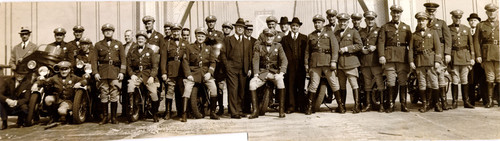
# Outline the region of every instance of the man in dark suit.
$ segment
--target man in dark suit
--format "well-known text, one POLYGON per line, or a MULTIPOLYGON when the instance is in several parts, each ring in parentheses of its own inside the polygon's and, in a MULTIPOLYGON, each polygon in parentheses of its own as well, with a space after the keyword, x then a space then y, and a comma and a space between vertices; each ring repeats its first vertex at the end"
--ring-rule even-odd
POLYGON ((235 28, 235 35, 225 39, 225 45, 221 52, 221 59, 226 69, 228 78, 227 81, 228 88, 228 92, 229 106, 231 110, 231 118, 239 119, 246 116, 242 114, 241 103, 242 99, 244 96, 244 92, 246 85, 246 80, 251 74, 250 67, 251 63, 252 49, 251 42, 243 37, 245 23, 243 19, 239 18, 235 24, 233 24, 235 28))
MULTIPOLYGON (((2 125, 0 129, 3 130, 7 128, 7 120, 9 114, 18 114, 17 126, 23 126, 25 117, 28 112, 28 103, 31 92, 30 90, 32 83, 29 74, 27 77, 27 69, 21 69, 16 69, 15 77, 6 77, 0 78, 0 113, 2 121, 2 125)), ((21 65, 17 67, 22 67, 21 65)))
MULTIPOLYGON (((254 48, 255 44, 257 40, 256 38, 252 37, 253 29, 253 25, 248 19, 247 21, 246 19, 245 24, 244 38, 248 39, 251 43, 250 47, 254 48)), ((252 113, 251 112, 251 97, 249 88, 248 86, 245 90, 246 94, 247 93, 243 99, 244 99, 242 103, 242 107, 243 113, 248 114, 252 113)), ((251 78, 250 77, 247 79, 247 83, 249 83, 251 78)))
POLYGON ((287 72, 289 72, 285 74, 285 85, 287 90, 286 103, 286 112, 291 113, 297 110, 303 111, 305 104, 305 98, 304 89, 306 73, 304 66, 304 51, 307 45, 307 36, 301 33, 299 33, 299 29, 302 23, 297 17, 294 17, 291 22, 289 22, 291 29, 291 33, 284 37, 281 43, 289 63, 288 64, 287 72))

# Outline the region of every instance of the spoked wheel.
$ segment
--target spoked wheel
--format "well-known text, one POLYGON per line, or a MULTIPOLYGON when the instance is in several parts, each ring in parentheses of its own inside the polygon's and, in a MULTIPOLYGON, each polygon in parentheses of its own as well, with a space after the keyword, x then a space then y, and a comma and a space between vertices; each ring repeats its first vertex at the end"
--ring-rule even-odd
POLYGON ((85 122, 89 108, 89 99, 85 96, 85 92, 82 90, 77 90, 75 95, 73 109, 73 121, 78 124, 85 122))
POLYGON ((39 105, 39 93, 35 93, 31 94, 29 103, 27 119, 26 120, 26 124, 29 126, 33 125, 35 121, 35 120, 39 119, 38 109, 39 105))
POLYGON ((142 99, 141 95, 139 91, 139 89, 135 89, 134 93, 129 97, 133 99, 131 105, 132 108, 130 109, 129 107, 130 112, 129 110, 129 121, 134 122, 138 120, 139 120, 140 116, 140 112, 142 108, 141 104, 142 99))
POLYGON ((260 103, 259 107, 260 109, 259 111, 259 115, 265 115, 265 114, 267 111, 268 105, 269 107, 269 102, 271 97, 270 96, 273 90, 272 87, 270 87, 267 83, 266 85, 262 90, 261 88, 261 92, 263 92, 262 98, 258 98, 263 100, 258 102, 260 103))

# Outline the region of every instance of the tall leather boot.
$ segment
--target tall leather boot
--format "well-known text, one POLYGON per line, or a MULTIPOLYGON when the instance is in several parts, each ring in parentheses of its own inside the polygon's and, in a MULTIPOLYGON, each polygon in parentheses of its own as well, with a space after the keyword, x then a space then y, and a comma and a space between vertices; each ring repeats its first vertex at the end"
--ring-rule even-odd
POLYGON ((378 112, 384 112, 384 102, 385 104, 384 99, 385 91, 388 91, 386 90, 381 90, 380 95, 380 102, 378 112))
POLYGON ((347 90, 341 90, 340 92, 342 101, 342 105, 343 109, 346 109, 345 105, 346 103, 347 90))
POLYGON ((187 112, 186 114, 187 107, 189 100, 189 98, 185 97, 183 97, 183 104, 182 113, 181 122, 187 122, 187 112))
POLYGON ((440 95, 441 93, 440 98, 440 100, 442 105, 442 109, 444 110, 448 110, 451 109, 448 105, 447 100, 447 96, 445 87, 441 87, 443 88, 440 88, 440 95))
POLYGON ((427 104, 428 108, 432 109, 433 107, 434 109, 435 101, 433 97, 434 89, 426 89, 426 91, 427 97, 426 95, 427 100, 427 104))
MULTIPOLYGON (((458 106, 458 85, 452 84, 451 89, 452 87, 452 109, 456 109, 458 106)), ((464 91, 464 87, 463 86, 464 86, 466 85, 462 85, 462 92, 462 97, 464 101, 464 107, 465 105, 465 99, 467 98, 463 97, 466 95, 463 93, 467 93, 468 92, 464 91)))
POLYGON ((359 106, 360 108, 360 102, 359 93, 358 89, 353 89, 353 95, 355 104, 354 105, 353 109, 353 113, 359 113, 360 111, 359 106))
POLYGON ((101 121, 100 120, 99 125, 102 125, 107 123, 108 121, 108 103, 102 103, 101 107, 103 112, 103 117, 101 121))
POLYGON ((217 101, 217 97, 211 97, 210 100, 210 119, 219 120, 220 118, 216 113, 217 101))
POLYGON ((116 124, 119 122, 116 120, 117 112, 117 104, 118 106, 117 102, 111 102, 111 122, 112 124, 116 124))
POLYGON ((3 119, 2 122, 1 130, 4 130, 8 128, 7 120, 5 119, 3 119))
POLYGON ((312 92, 308 92, 308 99, 306 113, 304 114, 309 115, 313 114, 312 113, 313 102, 314 94, 316 94, 312 92))
POLYGON ((493 107, 493 95, 494 87, 494 83, 492 83, 488 82, 487 85, 487 102, 485 106, 485 108, 489 108, 493 107))
POLYGON ((285 104, 285 89, 278 89, 279 99, 279 118, 284 118, 285 116, 285 106, 284 108, 285 104))
POLYGON ((224 110, 223 99, 223 92, 222 88, 220 91, 218 88, 217 103, 218 101, 219 111, 217 112, 217 116, 218 114, 219 116, 224 114, 224 110))
POLYGON ((341 105, 345 105, 342 103, 341 97, 340 99, 341 95, 339 91, 341 91, 339 90, 335 92, 333 92, 336 98, 335 98, 338 105, 339 113, 344 114, 346 111, 344 107, 341 105))
POLYGON ((498 94, 498 98, 497 103, 498 103, 498 107, 500 107, 500 91, 499 93, 500 89, 500 82, 497 82, 496 85, 497 89, 496 94, 498 94))
POLYGON ((462 85, 462 96, 464 104, 464 108, 474 108, 474 106, 470 104, 469 93, 469 85, 462 85))
POLYGON ((400 86, 400 93, 399 91, 400 96, 401 110, 403 112, 409 112, 409 109, 407 107, 407 86, 400 86))
POLYGON ((159 122, 158 116, 157 113, 158 115, 159 101, 152 101, 152 109, 153 107, 152 111, 153 117, 153 122, 159 122))
MULTIPOLYGON (((469 102, 472 106, 475 106, 476 98, 475 88, 475 84, 474 82, 470 82, 473 84, 468 84, 468 88, 471 88, 466 92, 468 92, 468 96, 469 102)), ((473 73, 472 71, 471 73, 473 73)), ((472 81, 471 79, 470 81, 472 81)))
POLYGON ((398 95, 394 94, 397 93, 397 86, 392 86, 394 87, 389 87, 389 92, 388 96, 389 94, 388 102, 389 100, 389 106, 387 110, 386 108, 386 113, 392 113, 394 109, 394 97, 398 95))
POLYGON ((165 104, 166 108, 164 119, 167 120, 171 119, 171 115, 172 103, 172 99, 166 99, 165 102, 166 100, 165 104))
POLYGON ((371 109, 371 105, 372 101, 371 103, 372 98, 372 94, 371 93, 373 92, 369 91, 365 91, 366 96, 365 101, 366 104, 364 105, 365 107, 360 111, 364 112, 368 111, 371 109))
POLYGON ((427 112, 429 108, 428 109, 427 99, 427 95, 428 95, 425 90, 420 90, 419 93, 422 100, 422 103, 423 107, 418 110, 422 113, 423 113, 427 112))
POLYGON ((442 106, 441 103, 442 103, 441 98, 441 88, 439 89, 433 90, 433 98, 435 102, 436 100, 434 110, 437 112, 443 112, 442 106))

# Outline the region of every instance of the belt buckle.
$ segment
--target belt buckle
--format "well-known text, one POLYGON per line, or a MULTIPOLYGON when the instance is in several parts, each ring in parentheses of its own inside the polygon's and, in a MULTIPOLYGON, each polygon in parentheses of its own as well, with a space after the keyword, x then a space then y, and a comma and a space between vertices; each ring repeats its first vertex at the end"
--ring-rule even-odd
POLYGON ((397 42, 397 46, 399 47, 400 46, 400 42, 397 42))
POLYGON ((113 60, 110 60, 108 61, 109 65, 113 65, 113 60))
POLYGON ((178 61, 178 58, 180 57, 176 56, 174 58, 175 61, 178 61))
POLYGON ((139 70, 142 71, 143 70, 143 66, 139 66, 139 70))
POLYGON ((498 45, 498 40, 494 40, 494 44, 497 45, 498 45))

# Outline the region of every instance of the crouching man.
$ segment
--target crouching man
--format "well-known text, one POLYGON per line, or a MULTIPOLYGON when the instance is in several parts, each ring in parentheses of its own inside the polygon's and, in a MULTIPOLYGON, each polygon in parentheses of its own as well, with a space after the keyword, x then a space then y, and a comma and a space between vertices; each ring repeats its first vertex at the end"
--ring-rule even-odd
POLYGON ((252 101, 252 106, 253 108, 252 113, 249 118, 252 119, 258 117, 258 111, 257 96, 256 92, 257 88, 262 86, 268 81, 272 81, 277 87, 280 101, 279 104, 279 117, 281 118, 285 117, 284 110, 285 94, 284 75, 286 72, 288 61, 285 55, 285 53, 280 43, 273 42, 275 38, 275 34, 269 29, 265 29, 263 32, 266 38, 265 42, 255 45, 254 50, 252 62, 253 66, 254 77, 250 81, 249 89, 251 93, 252 101))
POLYGON ((0 128, 2 131, 8 127, 7 124, 8 115, 12 114, 16 114, 18 116, 17 125, 18 127, 23 126, 25 117, 28 112, 28 103, 31 92, 30 90, 31 84, 31 76, 27 75, 28 73, 27 69, 23 69, 18 65, 15 70, 14 77, 4 77, 0 79, 0 113, 2 121, 2 124, 0 128))

